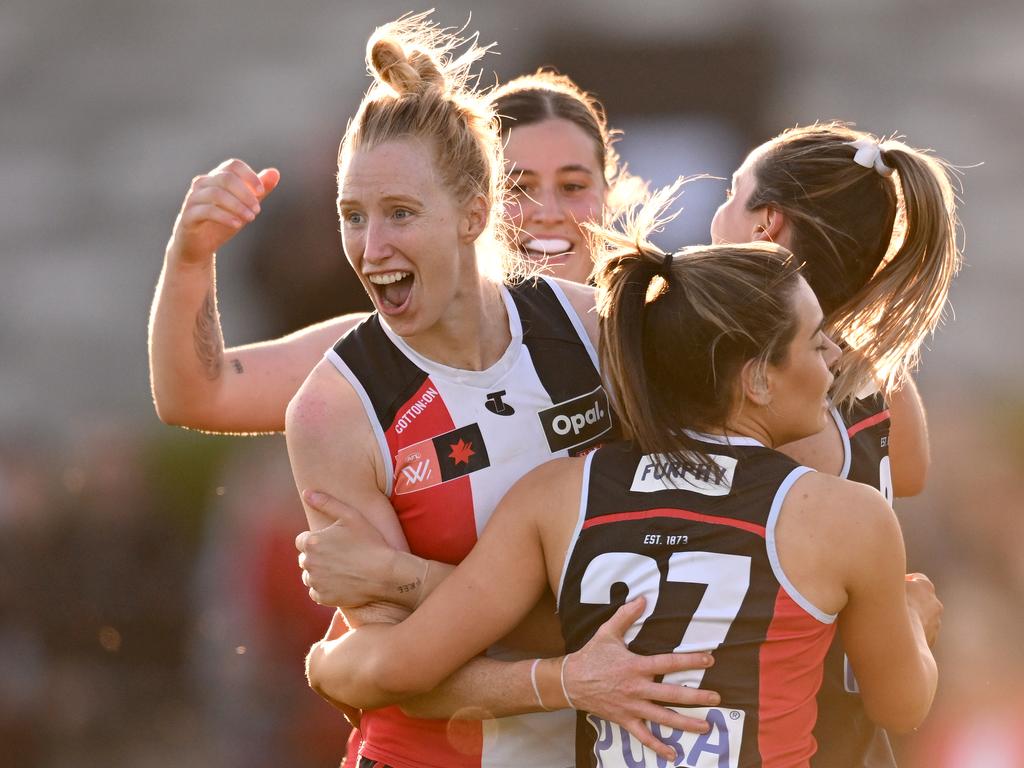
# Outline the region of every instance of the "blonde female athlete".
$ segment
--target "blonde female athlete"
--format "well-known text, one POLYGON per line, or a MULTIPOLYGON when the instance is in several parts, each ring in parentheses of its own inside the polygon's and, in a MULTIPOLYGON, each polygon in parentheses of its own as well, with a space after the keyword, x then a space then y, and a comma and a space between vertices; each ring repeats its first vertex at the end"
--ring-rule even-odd
MULTIPOLYGON (((368 45, 368 63, 376 79, 345 134, 339 160, 339 207, 345 251, 377 310, 343 338, 314 369, 289 406, 286 420, 289 450, 298 484, 321 488, 361 509, 394 548, 410 548, 427 567, 387 596, 415 600, 468 552, 501 495, 528 470, 553 457, 577 454, 613 433, 612 415, 596 365, 596 354, 580 310, 594 305, 590 288, 541 279, 511 282, 517 260, 494 230, 500 221, 504 173, 492 104, 467 85, 469 67, 483 51, 471 45, 459 59, 449 55, 455 41, 415 17, 378 29, 368 45)), ((453 734, 447 720, 411 719, 394 707, 361 714, 362 758, 392 766, 571 765, 572 755, 567 713, 536 713, 521 665, 480 658, 448 683, 447 692, 503 719, 478 721, 453 734)), ((637 706, 633 719, 641 730, 639 712, 677 728, 707 729, 704 722, 649 703, 647 699, 692 703, 718 700, 714 694, 651 683, 655 674, 709 663, 703 654, 649 660, 627 654, 619 641, 616 666, 601 648, 592 649, 590 669, 578 681, 621 713, 637 706), (631 697, 610 689, 623 672, 643 688, 631 697)), ((212 253, 237 231, 243 186, 254 197, 277 181, 273 171, 250 175, 237 162, 230 173, 197 182, 172 237, 168 261, 211 268, 212 253)), ((536 619, 547 629, 541 641, 560 640, 551 605, 539 606, 536 619)), ((332 520, 309 507, 310 527, 320 529, 332 520)))
MULTIPOLYGON (((366 316, 360 313, 336 318, 277 340, 225 349, 216 302, 214 253, 260 213, 262 201, 275 189, 281 177, 274 168, 255 172, 241 160, 231 160, 194 179, 170 239, 151 314, 150 331, 150 368, 154 402, 160 418, 167 423, 216 432, 262 432, 283 430, 286 405, 327 348, 366 316), (214 239, 194 244, 196 231, 212 222, 223 226, 214 239)), ((565 76, 542 71, 514 79, 486 96, 500 120, 508 182, 504 210, 512 243, 525 259, 556 277, 584 283, 592 268, 590 250, 580 225, 587 221, 600 221, 606 210, 619 208, 636 199, 644 185, 621 169, 601 105, 565 76)))
POLYGON ((717 659, 713 669, 666 677, 663 683, 708 685, 721 691, 721 705, 693 711, 712 725, 702 736, 651 726, 660 743, 644 745, 615 723, 581 710, 577 723, 576 766, 807 766, 814 747, 815 696, 838 615, 844 643, 859 671, 865 704, 876 721, 902 731, 918 726, 930 707, 937 673, 929 648, 942 609, 924 576, 904 581, 905 555, 897 521, 885 498, 868 486, 810 470, 772 448, 820 432, 829 416, 828 393, 840 351, 824 332, 824 313, 788 251, 769 245, 695 247, 667 257, 639 238, 608 235, 611 254, 598 272, 602 364, 631 442, 606 445, 583 457, 552 460, 529 474, 506 495, 474 550, 408 619, 396 625, 367 625, 338 640, 323 640, 310 651, 310 681, 323 695, 366 707, 382 706, 431 687, 516 624, 548 586, 559 598, 559 615, 570 655, 530 663, 534 697, 539 707, 583 709, 572 683, 575 654, 624 603, 639 611, 626 634, 633 648, 648 653, 711 648, 717 659))

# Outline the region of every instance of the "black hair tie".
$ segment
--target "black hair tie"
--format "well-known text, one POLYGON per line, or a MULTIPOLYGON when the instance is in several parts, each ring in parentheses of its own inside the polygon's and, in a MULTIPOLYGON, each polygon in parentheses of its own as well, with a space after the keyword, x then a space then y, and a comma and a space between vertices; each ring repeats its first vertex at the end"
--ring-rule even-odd
POLYGON ((673 253, 665 253, 660 273, 666 279, 671 276, 673 263, 673 253))

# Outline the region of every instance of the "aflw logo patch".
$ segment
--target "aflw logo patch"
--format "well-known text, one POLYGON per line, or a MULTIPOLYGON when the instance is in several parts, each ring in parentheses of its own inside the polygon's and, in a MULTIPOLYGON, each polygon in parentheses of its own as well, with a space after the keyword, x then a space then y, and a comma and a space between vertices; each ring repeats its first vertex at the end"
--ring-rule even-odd
POLYGON ((609 432, 612 428, 612 417, 604 387, 600 386, 591 392, 553 406, 538 413, 550 449, 553 453, 565 450, 570 450, 586 444, 609 432))
POLYGON ((733 456, 714 455, 710 457, 721 470, 717 474, 708 468, 692 466, 683 466, 669 463, 667 457, 661 456, 649 455, 643 457, 638 464, 630 490, 636 492, 652 492, 668 490, 685 490, 711 496, 725 496, 731 491, 737 460, 733 456))
POLYGON ((489 457, 478 425, 474 423, 400 449, 395 458, 395 478, 394 493, 398 495, 426 489, 471 473, 489 466, 489 457))

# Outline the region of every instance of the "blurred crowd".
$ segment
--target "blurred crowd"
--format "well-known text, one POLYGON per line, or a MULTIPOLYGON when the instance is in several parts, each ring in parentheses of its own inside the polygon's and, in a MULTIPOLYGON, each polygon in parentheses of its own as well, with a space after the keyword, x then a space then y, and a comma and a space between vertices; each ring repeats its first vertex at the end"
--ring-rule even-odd
MULTIPOLYGON (((305 649, 326 629, 330 612, 310 602, 299 578, 293 538, 306 524, 289 471, 282 437, 214 437, 161 426, 152 413, 146 421, 76 423, 57 434, 27 427, 0 435, 0 764, 8 768, 212 766, 332 766, 342 754, 347 730, 341 716, 307 689, 301 669, 305 649)), ((1020 557, 1024 453, 1024 397, 1018 392, 962 391, 928 367, 927 354, 920 385, 929 409, 934 461, 928 488, 918 500, 897 500, 912 569, 930 574, 947 609, 939 642, 940 688, 933 712, 921 731, 898 742, 904 768, 1019 768, 1024 762, 1024 656, 1017 647, 1024 628, 1024 558, 1020 557)), ((331 175, 334 143, 315 158, 317 185, 295 179, 291 197, 280 193, 262 216, 261 236, 247 245, 243 284, 224 287, 244 294, 261 318, 257 337, 275 336, 344 311, 368 306, 340 254, 331 175)))
POLYGON ((346 732, 341 717, 306 688, 301 668, 305 649, 323 633, 331 612, 311 602, 299 578, 293 538, 305 525, 280 438, 240 440, 191 437, 108 425, 75 437, 69 446, 43 446, 31 441, 7 440, 0 449, 0 746, 4 766, 162 765, 193 754, 201 766, 331 765, 342 752, 346 732))
MULTIPOLYGON (((108 424, 78 429, 48 444, 37 435, 7 435, 0 444, 0 760, 8 768, 178 765, 185 759, 202 766, 332 766, 343 752, 347 729, 340 715, 306 688, 301 668, 305 649, 323 633, 331 613, 310 601, 300 580, 293 538, 305 525, 281 437, 211 437, 164 427, 108 424)), ((1024 449, 1017 427, 1024 413, 1020 403, 957 412, 954 401, 931 403, 935 466, 925 498, 896 502, 905 526, 910 568, 930 573, 947 608, 937 651, 941 674, 940 693, 922 732, 899 740, 902 764, 911 768, 1017 768, 1024 763, 1024 659, 1018 649, 1024 602, 1024 573, 1013 531, 1018 525, 1019 468, 1024 449), (1000 428, 994 413, 1013 415, 1000 428)))

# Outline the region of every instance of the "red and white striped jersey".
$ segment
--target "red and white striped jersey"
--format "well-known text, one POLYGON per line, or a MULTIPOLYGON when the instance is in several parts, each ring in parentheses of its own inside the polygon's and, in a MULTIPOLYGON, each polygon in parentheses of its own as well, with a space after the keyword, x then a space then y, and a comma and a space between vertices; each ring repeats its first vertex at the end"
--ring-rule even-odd
MULTIPOLYGON (((544 278, 502 288, 512 339, 502 358, 483 371, 454 370, 419 355, 374 314, 331 349, 326 356, 357 390, 372 424, 388 471, 386 493, 392 502, 413 553, 455 565, 467 555, 505 492, 528 471, 551 458, 582 453, 611 438, 614 430, 611 409, 598 372, 596 354, 579 319, 558 285, 544 278)), ((573 765, 572 712, 539 713, 479 722, 408 719, 395 707, 364 713, 360 725, 364 740, 360 754, 396 768, 506 768, 526 766, 561 768, 573 765)), ((492 649, 494 654, 518 658, 505 649, 492 649)))

